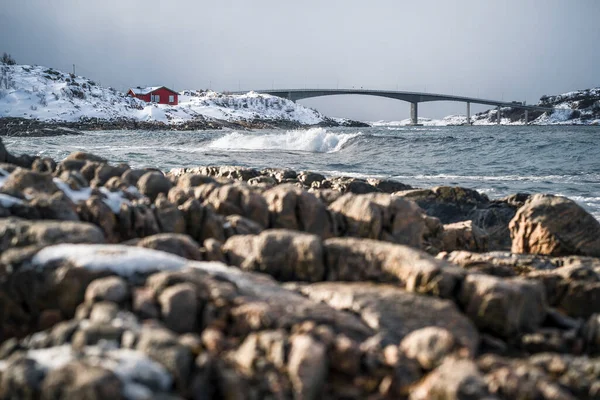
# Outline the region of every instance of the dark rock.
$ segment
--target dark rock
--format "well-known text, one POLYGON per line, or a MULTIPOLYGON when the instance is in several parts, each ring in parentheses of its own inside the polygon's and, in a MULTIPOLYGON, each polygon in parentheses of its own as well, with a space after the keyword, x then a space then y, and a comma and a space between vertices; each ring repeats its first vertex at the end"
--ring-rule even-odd
POLYGON ((101 228, 105 236, 108 243, 118 243, 121 239, 118 224, 119 224, 118 217, 113 212, 109 206, 105 203, 101 197, 93 195, 85 201, 78 204, 77 209, 78 214, 82 221, 93 223, 101 228))
POLYGON ((269 213, 267 203, 263 197, 248 186, 244 184, 229 184, 211 188, 213 189, 208 192, 203 191, 208 185, 197 188, 196 194, 196 198, 204 203, 204 205, 210 205, 220 214, 225 216, 230 215, 240 215, 250 219, 257 223, 264 228, 269 227, 269 213))
POLYGON ((297 174, 297 179, 306 187, 311 187, 315 182, 319 182, 319 183, 325 180, 326 179, 323 175, 316 173, 308 171, 301 171, 301 172, 297 174))
POLYGON ((229 237, 236 235, 247 235, 258 234, 263 231, 263 227, 257 223, 247 218, 237 215, 228 215, 225 219, 224 225, 225 235, 229 237))
POLYGON ((166 327, 178 333, 192 332, 196 326, 196 315, 198 311, 195 287, 188 283, 182 283, 169 287, 162 291, 158 299, 161 309, 162 317, 166 327))
POLYGON ((181 234, 186 232, 186 222, 183 214, 176 205, 167 200, 164 194, 160 194, 156 200, 154 212, 156 216, 156 221, 158 222, 159 228, 162 232, 171 233, 177 233, 181 234))
POLYGON ((327 361, 327 349, 323 344, 315 340, 309 335, 297 335, 291 338, 291 347, 287 369, 294 389, 294 397, 300 399, 319 399, 322 395, 322 389, 327 377, 328 366, 327 361))
POLYGON ((385 193, 389 193, 389 194, 401 191, 413 189, 411 186, 397 181, 392 180, 376 179, 370 178, 372 179, 367 179, 367 183, 368 183, 380 191, 385 193))
POLYGON ((149 236, 140 240, 135 243, 136 246, 162 251, 180 256, 192 260, 202 260, 202 255, 199 244, 187 235, 167 233, 149 236))
POLYGON ((102 301, 107 301, 117 303, 117 304, 125 302, 130 296, 128 284, 123 278, 116 276, 107 277, 98 279, 91 282, 87 287, 85 294, 85 302, 92 303, 102 301))
POLYGON ((0 385, 0 398, 8 400, 34 400, 39 399, 42 382, 45 376, 45 372, 41 366, 35 361, 27 358, 21 355, 15 355, 8 360, 5 371, 1 376, 0 385))

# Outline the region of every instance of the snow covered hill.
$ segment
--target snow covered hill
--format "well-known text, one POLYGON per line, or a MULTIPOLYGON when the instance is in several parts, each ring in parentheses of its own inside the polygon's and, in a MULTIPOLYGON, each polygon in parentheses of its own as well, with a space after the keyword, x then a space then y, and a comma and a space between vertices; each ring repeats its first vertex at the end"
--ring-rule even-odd
POLYGON ((14 66, 0 65, 0 117, 8 117, 32 119, 51 122, 75 122, 83 120, 116 120, 121 119, 145 122, 161 122, 167 124, 180 124, 199 119, 215 119, 233 122, 260 120, 271 120, 288 121, 304 125, 316 125, 322 123, 342 123, 346 120, 334 120, 326 117, 316 111, 282 98, 250 92, 244 95, 228 95, 211 91, 182 91, 178 106, 163 105, 148 103, 128 96, 114 89, 102 87, 88 79, 41 66, 16 65, 14 66))

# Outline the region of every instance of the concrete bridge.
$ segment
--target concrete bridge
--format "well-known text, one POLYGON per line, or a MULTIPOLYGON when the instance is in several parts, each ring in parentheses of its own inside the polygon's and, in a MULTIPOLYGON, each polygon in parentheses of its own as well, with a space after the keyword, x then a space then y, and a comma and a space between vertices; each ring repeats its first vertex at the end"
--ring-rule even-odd
MULTIPOLYGON (((437 101, 450 101, 466 103, 466 109, 467 123, 471 125, 471 116, 470 108, 471 104, 478 104, 494 106, 497 108, 498 124, 500 123, 501 107, 511 107, 525 110, 525 122, 528 123, 528 111, 553 111, 553 108, 528 105, 520 102, 509 102, 477 98, 432 93, 380 90, 358 89, 276 89, 271 90, 255 90, 255 92, 281 97, 294 101, 310 98, 334 95, 365 95, 382 97, 395 99, 411 103, 411 109, 410 116, 412 125, 418 125, 418 103, 437 101)), ((235 92, 232 94, 243 94, 247 92, 235 92)))

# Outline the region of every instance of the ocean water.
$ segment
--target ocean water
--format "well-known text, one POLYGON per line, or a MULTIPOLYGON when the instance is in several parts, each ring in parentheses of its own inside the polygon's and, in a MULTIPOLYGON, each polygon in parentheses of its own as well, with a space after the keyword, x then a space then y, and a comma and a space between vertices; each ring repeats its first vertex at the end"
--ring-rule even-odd
POLYGON ((519 192, 560 194, 575 200, 600 219, 600 127, 542 126, 479 126, 475 127, 383 127, 361 128, 317 128, 289 131, 282 130, 240 131, 206 131, 186 132, 164 131, 108 131, 92 132, 76 137, 70 136, 39 138, 4 138, 5 144, 10 152, 50 156, 58 160, 77 149, 106 157, 112 162, 126 162, 135 167, 156 167, 166 170, 176 167, 190 167, 204 165, 238 165, 258 168, 269 167, 287 167, 298 171, 309 170, 332 175, 391 178, 418 187, 431 187, 441 185, 457 185, 479 190, 493 199, 519 192))

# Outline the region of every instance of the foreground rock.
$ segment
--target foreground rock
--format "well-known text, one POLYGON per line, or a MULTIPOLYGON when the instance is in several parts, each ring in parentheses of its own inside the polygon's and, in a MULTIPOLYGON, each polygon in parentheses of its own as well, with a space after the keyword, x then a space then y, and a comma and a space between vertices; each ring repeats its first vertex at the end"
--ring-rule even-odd
POLYGON ((592 216, 574 202, 564 197, 545 195, 533 195, 519 210, 510 224, 511 236, 513 240, 512 253, 527 253, 551 255, 557 256, 564 255, 583 255, 600 257, 600 223, 592 216))

